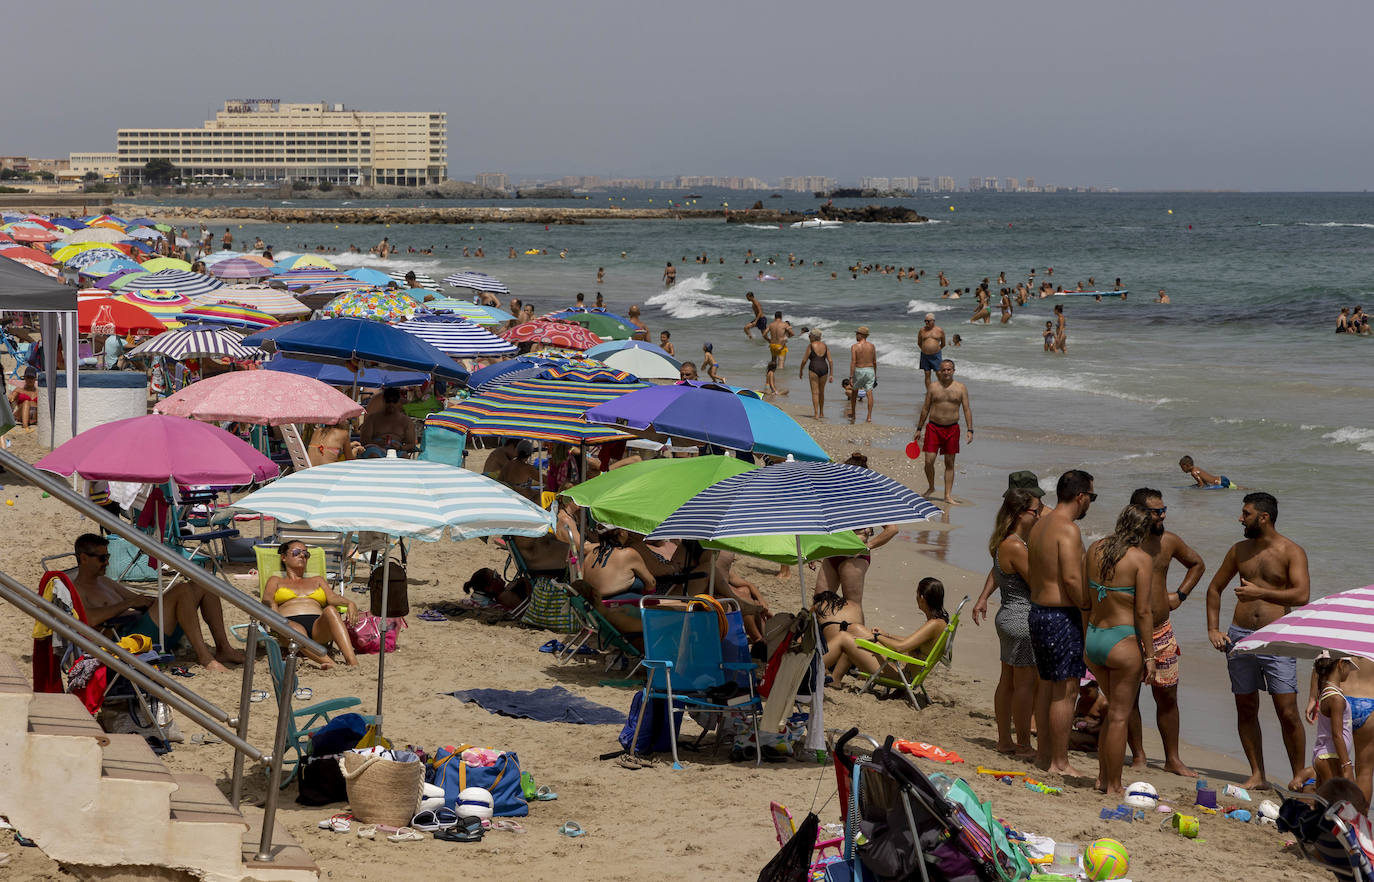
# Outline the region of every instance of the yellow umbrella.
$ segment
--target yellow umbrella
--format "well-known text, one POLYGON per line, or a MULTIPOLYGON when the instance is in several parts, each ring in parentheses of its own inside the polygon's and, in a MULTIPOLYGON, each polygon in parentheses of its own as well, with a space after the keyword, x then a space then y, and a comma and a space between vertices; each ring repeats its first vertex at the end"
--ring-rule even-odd
POLYGON ((150 272, 155 272, 170 269, 185 271, 191 270, 191 264, 183 260, 169 257, 157 257, 145 261, 142 265, 143 269, 150 272))
POLYGON ((315 267, 330 270, 337 270, 336 266, 326 259, 317 255, 306 254, 278 262, 283 265, 287 265, 292 269, 299 269, 309 267, 315 267))
POLYGON ((66 245, 51 254, 54 260, 64 262, 85 251, 93 249, 101 249, 120 250, 109 244, 100 242, 84 242, 66 245))

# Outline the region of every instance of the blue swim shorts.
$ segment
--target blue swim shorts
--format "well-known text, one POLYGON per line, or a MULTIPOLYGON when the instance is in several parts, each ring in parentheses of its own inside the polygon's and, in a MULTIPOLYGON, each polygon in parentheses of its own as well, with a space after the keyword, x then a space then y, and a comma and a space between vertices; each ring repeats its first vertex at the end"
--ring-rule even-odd
POLYGON ((1079 680, 1087 670, 1084 660, 1084 637, 1081 612, 1077 607, 1048 607, 1033 604, 1027 617, 1033 653, 1039 677, 1045 681, 1079 680))
MULTIPOLYGON (((1272 695, 1298 692, 1296 658, 1272 655, 1242 654, 1228 653, 1227 662, 1233 694, 1248 694, 1266 691, 1272 695)), ((1255 632, 1231 625, 1227 633, 1228 638, 1233 646, 1255 632)))
POLYGON ((942 360, 942 352, 938 352, 933 354, 922 353, 920 356, 919 369, 924 370, 938 371, 942 360))

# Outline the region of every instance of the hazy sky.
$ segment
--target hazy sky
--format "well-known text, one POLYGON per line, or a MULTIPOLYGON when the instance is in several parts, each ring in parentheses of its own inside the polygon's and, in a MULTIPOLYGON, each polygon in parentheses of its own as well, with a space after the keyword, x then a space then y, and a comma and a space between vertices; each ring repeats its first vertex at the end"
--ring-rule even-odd
POLYGON ((447 111, 450 177, 469 178, 478 171, 505 171, 514 177, 578 173, 620 176, 825 174, 852 182, 862 175, 954 175, 962 186, 970 175, 1033 176, 1041 183, 1114 185, 1126 188, 1360 189, 1374 186, 1370 63, 1374 5, 1367 2, 1074 2, 816 2, 588 0, 576 3, 309 0, 86 3, 7 3, 0 31, 6 85, 0 91, 0 153, 51 156, 78 150, 112 150, 119 126, 199 126, 230 96, 341 102, 360 109, 447 111))

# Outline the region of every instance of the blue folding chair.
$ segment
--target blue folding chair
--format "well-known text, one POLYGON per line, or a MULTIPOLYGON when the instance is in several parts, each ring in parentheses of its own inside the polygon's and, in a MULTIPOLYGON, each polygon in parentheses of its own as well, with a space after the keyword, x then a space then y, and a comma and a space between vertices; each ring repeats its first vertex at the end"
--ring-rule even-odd
POLYGON ((28 365, 34 347, 34 343, 20 342, 8 333, 1 334, 6 350, 15 362, 14 368, 10 371, 10 376, 17 378, 22 378, 24 368, 28 365))
MULTIPOLYGON (((755 693, 753 672, 756 666, 746 653, 742 661, 726 661, 724 646, 730 635, 730 615, 739 616, 738 605, 728 599, 720 602, 736 606, 721 616, 713 609, 683 609, 654 606, 661 599, 650 597, 641 600, 641 619, 643 627, 644 655, 642 662, 648 673, 633 743, 637 743, 639 730, 651 699, 663 697, 672 708, 681 706, 702 714, 722 715, 733 712, 748 714, 753 729, 757 764, 761 764, 761 750, 757 727, 763 700, 755 693), (748 697, 720 698, 727 690, 718 691, 729 683, 737 684, 741 674, 748 697)), ((681 769, 675 736, 672 740, 673 769, 681 769)), ((738 658, 738 652, 732 648, 731 657, 738 658)))

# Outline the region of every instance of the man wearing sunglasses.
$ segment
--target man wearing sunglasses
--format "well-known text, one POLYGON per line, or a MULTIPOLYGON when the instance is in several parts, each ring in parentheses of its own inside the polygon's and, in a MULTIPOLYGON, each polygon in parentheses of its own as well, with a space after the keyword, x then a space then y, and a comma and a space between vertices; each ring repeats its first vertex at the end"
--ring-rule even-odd
MULTIPOLYGON (((128 613, 138 613, 138 619, 118 628, 121 636, 137 633, 144 634, 156 643, 158 636, 156 597, 138 594, 105 575, 110 559, 108 540, 104 536, 89 533, 78 536, 74 548, 77 559, 77 567, 67 572, 85 609, 87 624, 98 629, 110 620, 128 613)), ((199 664, 211 671, 226 671, 225 663, 243 663, 243 652, 233 648, 228 640, 220 598, 186 582, 180 582, 165 592, 163 599, 163 629, 166 650, 173 651, 184 636, 191 644, 199 664), (210 627, 215 647, 213 653, 204 638, 200 618, 210 627)))

